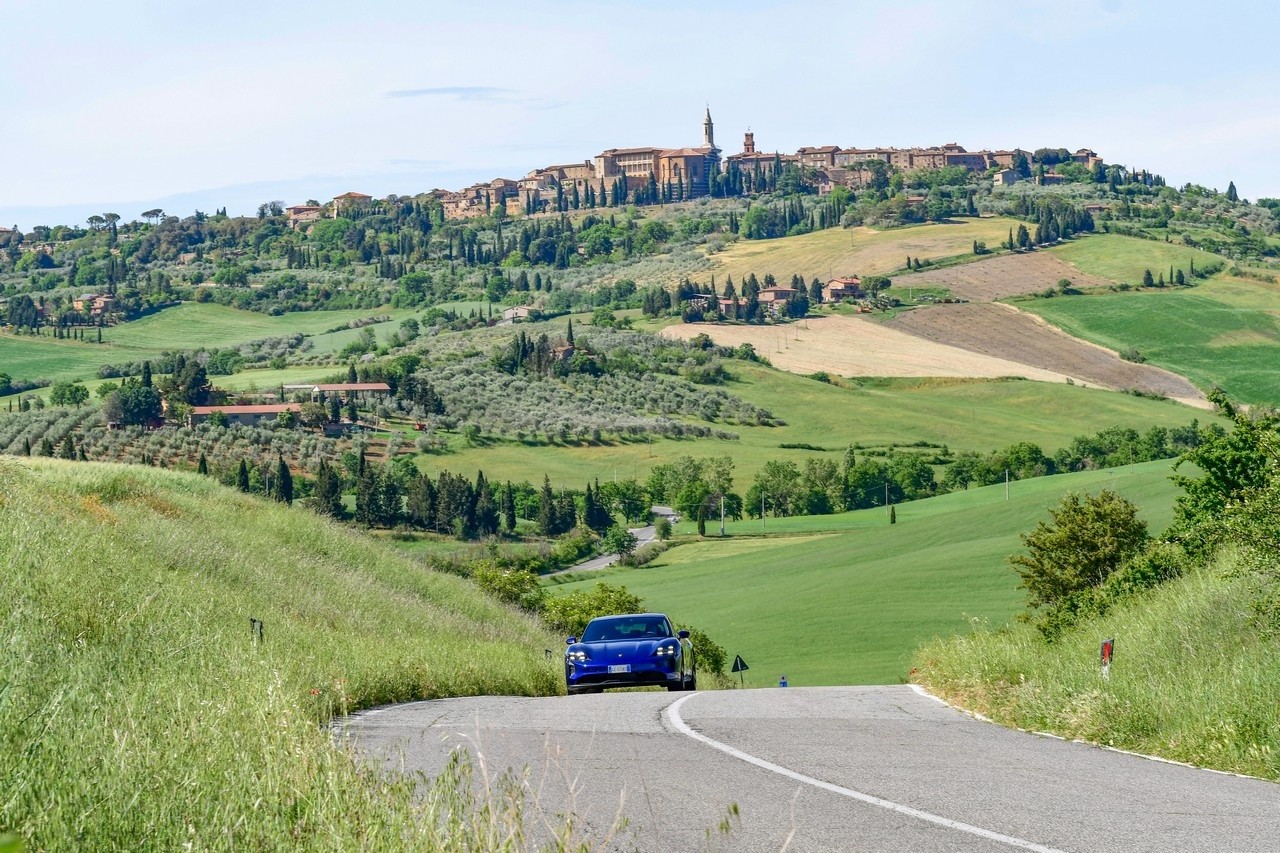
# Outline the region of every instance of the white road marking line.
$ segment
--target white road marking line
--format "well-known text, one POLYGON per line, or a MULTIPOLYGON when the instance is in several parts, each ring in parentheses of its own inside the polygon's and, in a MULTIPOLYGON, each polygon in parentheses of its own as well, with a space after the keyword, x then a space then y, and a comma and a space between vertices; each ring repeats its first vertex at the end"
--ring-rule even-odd
POLYGON ((1246 774, 1203 767, 1180 761, 1128 750, 1077 738, 1070 738, 1050 732, 1026 729, 999 723, 981 714, 951 703, 929 692, 921 685, 912 683, 907 685, 919 696, 933 700, 951 709, 982 722, 1000 726, 1007 729, 1065 742, 1095 747, 1107 751, 1144 759, 1159 763, 1182 767, 1208 773, 1246 779, 1255 779, 1266 782, 1272 782, 1268 779, 1246 774))
POLYGON ((813 778, 757 757, 715 740, 694 730, 685 723, 679 712, 680 706, 701 693, 693 693, 677 700, 666 708, 665 714, 670 725, 682 734, 738 759, 791 779, 820 789, 925 821, 1018 848, 1043 853, 1064 853, 1057 849, 960 822, 871 795, 813 778))

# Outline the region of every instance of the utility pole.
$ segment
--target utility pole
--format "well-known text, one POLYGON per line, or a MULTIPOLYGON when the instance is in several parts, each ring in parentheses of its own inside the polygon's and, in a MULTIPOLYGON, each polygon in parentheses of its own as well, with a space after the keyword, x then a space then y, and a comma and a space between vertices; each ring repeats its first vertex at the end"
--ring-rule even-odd
POLYGON ((725 519, 724 496, 720 495, 720 535, 722 538, 725 534, 725 519))
POLYGON ((1005 498, 1007 502, 1009 499, 1009 470, 1007 467, 1005 470, 1005 498))
POLYGON ((884 495, 883 504, 887 509, 888 503, 888 487, 889 485, 887 481, 885 481, 884 486, 884 495))
POLYGON ((762 490, 761 495, 761 511, 762 531, 764 530, 766 525, 765 518, 765 494, 762 490))

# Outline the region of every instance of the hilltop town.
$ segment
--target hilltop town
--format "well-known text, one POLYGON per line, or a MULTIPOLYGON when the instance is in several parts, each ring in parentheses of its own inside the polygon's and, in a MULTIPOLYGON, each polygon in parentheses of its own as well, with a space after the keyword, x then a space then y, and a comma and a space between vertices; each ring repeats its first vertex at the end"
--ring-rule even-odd
MULTIPOLYGON (((998 186, 1032 178, 1033 152, 1021 149, 969 151, 955 142, 925 148, 805 146, 792 153, 758 151, 753 132, 746 131, 740 153, 727 155, 716 145, 713 120, 708 106, 703 122, 702 144, 696 147, 641 147, 609 148, 582 162, 544 166, 533 170, 519 180, 499 177, 455 191, 436 189, 430 193, 440 202, 446 219, 460 220, 493 214, 497 210, 511 217, 553 211, 610 206, 675 202, 705 197, 749 194, 763 189, 791 166, 808 173, 821 196, 838 187, 858 190, 874 184, 889 170, 910 171, 956 167, 990 176, 998 186)), ((310 202, 285 208, 291 223, 296 225, 328 217, 371 203, 373 196, 349 191, 325 204, 310 202)), ((1069 162, 1091 170, 1103 160, 1096 152, 1083 147, 1070 155, 1069 162)), ((1039 184, 1059 183, 1065 178, 1051 168, 1033 175, 1039 184)))

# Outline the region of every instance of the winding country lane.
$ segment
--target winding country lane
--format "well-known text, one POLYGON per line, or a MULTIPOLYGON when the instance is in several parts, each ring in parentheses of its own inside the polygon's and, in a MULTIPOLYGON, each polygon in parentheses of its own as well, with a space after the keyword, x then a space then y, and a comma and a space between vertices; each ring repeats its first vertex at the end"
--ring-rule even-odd
MULTIPOLYGON (((544 698, 480 697, 415 703, 378 709, 349 718, 341 729, 360 751, 390 771, 438 772, 455 747, 481 755, 489 772, 526 768, 532 795, 544 816, 571 810, 587 822, 593 838, 601 839, 623 814, 628 825, 610 838, 609 849, 665 850, 804 851, 1061 850, 1065 851, 1276 850, 1280 845, 1280 785, 1201 770, 999 727, 971 718, 908 686, 709 691, 691 694, 642 692, 544 698), (727 838, 714 831, 734 802, 742 815, 727 838)), ((535 839, 539 819, 530 816, 535 839)))

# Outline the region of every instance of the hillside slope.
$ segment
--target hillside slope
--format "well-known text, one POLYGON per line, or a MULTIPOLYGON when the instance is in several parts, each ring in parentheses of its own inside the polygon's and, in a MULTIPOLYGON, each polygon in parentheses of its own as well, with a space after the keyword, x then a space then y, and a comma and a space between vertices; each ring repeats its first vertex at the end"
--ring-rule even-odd
MULTIPOLYGON (((645 567, 564 576, 550 590, 553 595, 594 586, 599 581, 624 585, 652 607, 707 630, 731 654, 741 654, 753 668, 745 677, 757 686, 769 686, 784 672, 793 685, 897 683, 907 676, 914 648, 934 637, 968 632, 974 619, 1005 625, 1026 599, 1006 558, 1022 549, 1018 534, 1033 527, 1067 490, 1094 493, 1109 487, 1138 504, 1151 529, 1160 530, 1169 522, 1178 488, 1170 481, 1171 460, 1129 466, 1015 481, 1006 496, 1004 485, 978 488, 896 505, 896 524, 890 524, 882 508, 831 515, 767 519, 763 527, 758 519, 728 522, 723 540, 708 523, 709 537, 673 548, 645 567)), ((681 522, 676 531, 686 534, 693 526, 681 522)))
POLYGON ((1280 681, 1274 673, 1280 638, 1260 629, 1252 605, 1256 591, 1249 577, 1242 577, 1234 555, 1229 553, 1211 567, 1169 583, 1147 596, 1131 599, 1103 617, 1086 621, 1050 645, 1030 626, 984 630, 927 644, 917 652, 915 680, 947 699, 1008 725, 1048 732, 1223 770, 1280 780, 1280 681), (1115 656, 1109 679, 1101 676, 1098 663, 1100 641, 1115 638, 1115 656))
POLYGON ((335 713, 395 701, 476 693, 545 694, 557 692, 559 679, 542 651, 553 642, 535 623, 486 599, 460 578, 433 573, 360 534, 299 510, 251 498, 194 475, 147 468, 0 457, 0 696, 0 763, 5 799, 0 805, 0 826, 19 830, 35 849, 83 849, 207 847, 375 847, 422 836, 409 791, 375 782, 331 743, 321 724, 335 713), (252 642, 249 618, 265 623, 264 643, 252 642))

